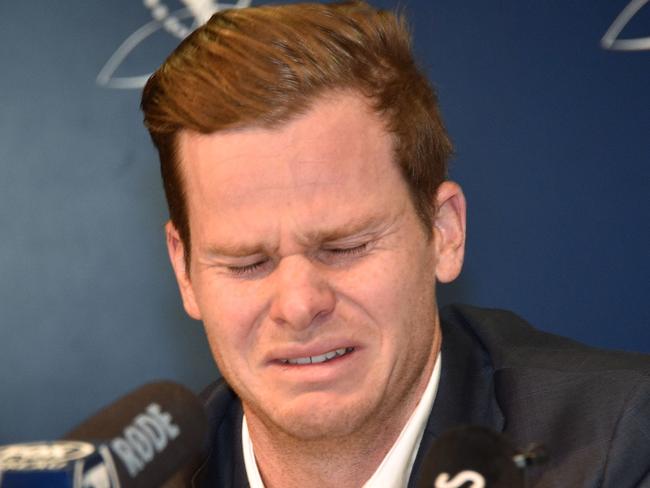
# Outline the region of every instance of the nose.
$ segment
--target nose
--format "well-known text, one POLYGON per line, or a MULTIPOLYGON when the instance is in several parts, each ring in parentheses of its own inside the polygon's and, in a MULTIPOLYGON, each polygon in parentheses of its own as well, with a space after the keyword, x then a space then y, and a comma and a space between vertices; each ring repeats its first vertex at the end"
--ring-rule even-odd
POLYGON ((289 256, 282 259, 274 271, 276 282, 272 301, 269 312, 272 320, 278 324, 298 329, 304 329, 328 316, 334 309, 336 301, 336 294, 322 271, 305 257, 301 256, 289 256))

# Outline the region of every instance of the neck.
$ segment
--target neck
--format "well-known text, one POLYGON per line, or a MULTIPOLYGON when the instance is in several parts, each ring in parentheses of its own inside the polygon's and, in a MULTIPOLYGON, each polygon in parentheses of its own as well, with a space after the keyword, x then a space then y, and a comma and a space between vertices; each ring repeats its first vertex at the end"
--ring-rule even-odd
POLYGON ((332 437, 313 439, 300 439, 274 427, 244 406, 250 437, 255 450, 255 459, 266 488, 272 488, 290 486, 318 486, 323 488, 344 486, 359 487, 371 477, 396 441, 422 397, 430 378, 440 347, 440 334, 438 334, 431 358, 413 389, 395 408, 374 415, 353 433, 340 437, 332 437))
POLYGON ((249 424, 250 435, 255 449, 255 459, 266 488, 272 488, 288 486, 317 486, 321 487, 362 486, 363 482, 369 478, 384 457, 399 434, 389 437, 386 432, 377 433, 373 443, 362 443, 357 436, 336 439, 300 441, 289 437, 280 438, 277 434, 270 435, 259 428, 256 422, 251 417, 249 424))

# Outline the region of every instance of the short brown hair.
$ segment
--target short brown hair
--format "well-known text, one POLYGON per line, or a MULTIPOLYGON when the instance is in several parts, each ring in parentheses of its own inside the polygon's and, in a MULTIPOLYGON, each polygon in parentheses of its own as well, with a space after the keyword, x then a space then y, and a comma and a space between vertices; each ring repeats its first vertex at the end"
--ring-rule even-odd
POLYGON ((441 119, 435 93, 413 59, 408 28, 404 18, 387 11, 378 10, 361 1, 329 4, 310 3, 227 10, 219 12, 185 39, 150 78, 144 88, 141 105, 145 123, 159 152, 162 176, 171 219, 184 244, 187 264, 190 256, 190 229, 181 168, 176 145, 178 133, 184 129, 204 133, 255 126, 269 127, 284 123, 305 112, 318 96, 333 90, 355 90, 367 97, 395 139, 396 160, 409 187, 415 209, 426 229, 431 230, 435 192, 446 176, 447 164, 452 148, 441 119))

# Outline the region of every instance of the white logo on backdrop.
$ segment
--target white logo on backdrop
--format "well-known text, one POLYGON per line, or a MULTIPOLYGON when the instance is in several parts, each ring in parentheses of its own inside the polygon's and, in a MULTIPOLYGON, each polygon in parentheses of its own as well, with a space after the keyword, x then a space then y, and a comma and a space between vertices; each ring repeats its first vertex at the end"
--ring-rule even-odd
POLYGON ((632 0, 616 18, 606 32, 601 40, 601 46, 606 49, 612 50, 631 51, 650 50, 650 36, 647 37, 622 39, 618 37, 621 32, 629 22, 636 14, 649 0, 632 0))
POLYGON ((241 8, 248 7, 252 0, 233 0, 226 2, 221 2, 214 0, 180 0, 184 7, 174 10, 169 7, 169 3, 162 0, 142 0, 143 4, 149 11, 153 19, 128 36, 111 56, 99 73, 96 80, 99 85, 110 88, 127 89, 139 89, 143 87, 151 73, 135 76, 128 76, 122 77, 114 76, 117 70, 131 52, 147 38, 161 29, 180 40, 184 38, 198 26, 206 22, 215 12, 229 8, 241 8))

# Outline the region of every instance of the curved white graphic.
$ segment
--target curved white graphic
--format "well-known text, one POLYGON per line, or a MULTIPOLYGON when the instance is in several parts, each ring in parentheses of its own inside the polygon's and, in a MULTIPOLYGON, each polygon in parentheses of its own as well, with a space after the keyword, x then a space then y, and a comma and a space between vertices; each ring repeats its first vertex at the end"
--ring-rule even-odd
POLYGON ((650 36, 641 38, 621 39, 617 37, 634 16, 649 0, 632 0, 621 12, 613 22, 606 32, 601 40, 601 46, 606 49, 612 50, 631 51, 650 50, 650 36))
POLYGON ((151 73, 136 76, 116 77, 114 74, 127 57, 137 46, 154 33, 162 29, 179 39, 183 39, 198 26, 206 22, 215 12, 229 8, 241 8, 248 7, 252 0, 233 0, 229 2, 221 2, 214 0, 180 0, 185 7, 172 11, 164 0, 142 0, 145 7, 149 10, 153 20, 144 25, 128 36, 111 56, 99 73, 96 80, 99 85, 110 88, 125 89, 138 89, 143 87, 151 73), (189 26, 182 22, 186 19, 194 19, 189 26))

